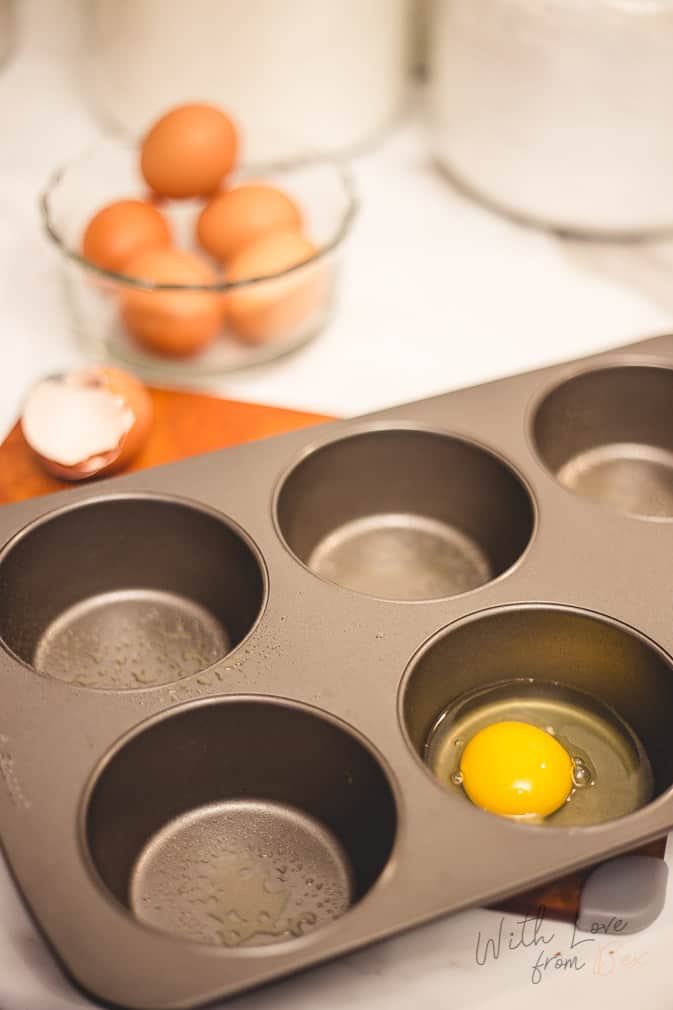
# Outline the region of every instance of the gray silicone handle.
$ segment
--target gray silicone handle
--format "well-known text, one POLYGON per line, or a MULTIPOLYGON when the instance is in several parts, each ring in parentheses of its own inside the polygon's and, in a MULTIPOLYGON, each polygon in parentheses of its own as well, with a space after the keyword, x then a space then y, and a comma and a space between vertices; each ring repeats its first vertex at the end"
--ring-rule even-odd
POLYGON ((669 868, 662 859, 639 855, 626 855, 614 859, 600 866, 587 878, 581 894, 577 922, 577 929, 595 934, 614 935, 634 933, 646 928, 658 917, 664 906, 669 868))

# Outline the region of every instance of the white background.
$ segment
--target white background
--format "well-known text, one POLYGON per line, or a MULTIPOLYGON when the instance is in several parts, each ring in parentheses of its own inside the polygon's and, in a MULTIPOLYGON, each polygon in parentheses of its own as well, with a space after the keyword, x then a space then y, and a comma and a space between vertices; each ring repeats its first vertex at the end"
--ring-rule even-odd
MULTIPOLYGON (((363 208, 350 242, 340 307, 330 328, 296 357, 218 382, 214 388, 227 396, 348 415, 598 350, 670 328, 673 320, 673 253, 666 243, 620 246, 563 241, 501 219, 457 193, 433 166, 420 124, 409 118, 377 149, 355 160, 354 169, 363 208)), ((85 98, 76 0, 22 0, 14 56, 0 72, 0 438, 9 427, 31 381, 80 360, 63 303, 56 257, 41 232, 36 199, 50 172, 96 138, 100 130, 85 98)), ((673 895, 659 921, 643 933, 610 942, 600 961, 598 940, 579 949, 586 966, 580 972, 551 972, 536 986, 531 985, 532 950, 504 951, 497 963, 481 967, 475 963, 476 935, 497 932, 500 916, 480 910, 463 913, 227 1004, 233 1010, 296 1010, 353 1006, 446 1010, 585 1006, 671 1010, 673 974, 673 895), (633 967, 616 963, 619 954, 632 955, 633 967)), ((53 1010, 90 1005, 69 986, 30 923, 8 877, 0 871, 0 1010, 53 1010)), ((569 953, 570 928, 551 923, 545 930, 556 933, 549 950, 569 953)))

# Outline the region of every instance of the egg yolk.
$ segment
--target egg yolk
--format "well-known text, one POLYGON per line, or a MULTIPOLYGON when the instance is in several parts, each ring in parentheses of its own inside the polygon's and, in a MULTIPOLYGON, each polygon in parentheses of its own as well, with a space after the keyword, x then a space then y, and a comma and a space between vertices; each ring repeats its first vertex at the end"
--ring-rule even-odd
POLYGON ((573 785, 573 762, 571 757, 559 742, 549 733, 533 725, 517 721, 504 721, 487 726, 476 733, 465 746, 460 762, 460 773, 464 790, 474 804, 490 812, 505 816, 531 816, 546 817, 559 809, 570 795, 573 785))

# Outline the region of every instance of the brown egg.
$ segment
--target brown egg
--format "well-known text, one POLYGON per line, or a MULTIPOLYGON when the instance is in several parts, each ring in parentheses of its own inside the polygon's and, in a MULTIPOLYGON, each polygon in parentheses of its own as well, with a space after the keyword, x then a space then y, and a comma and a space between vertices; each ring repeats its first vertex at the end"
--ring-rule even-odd
POLYGON ((215 258, 223 262, 227 260, 244 246, 268 232, 283 229, 300 229, 302 224, 301 212, 292 199, 279 189, 263 183, 245 183, 215 196, 202 211, 197 221, 197 235, 200 245, 215 258))
POLYGON ((80 480, 121 469, 127 465, 144 445, 148 437, 152 421, 152 402, 146 389, 135 377, 117 368, 106 366, 95 366, 42 380, 31 389, 24 406, 21 422, 24 437, 46 470, 60 479, 80 480))
MULTIPOLYGON (((120 304, 122 317, 127 328, 142 345, 161 354, 172 356, 187 356, 202 350, 215 338, 221 323, 221 294, 205 291, 157 291, 128 288, 122 292, 120 304)), ((131 277, 156 284, 207 285, 215 283, 217 279, 210 265, 194 253, 173 249, 154 248, 141 252, 125 263, 122 270, 131 277)))
POLYGON ((170 228, 165 218, 157 208, 141 200, 128 199, 112 203, 99 210, 90 221, 83 235, 82 250, 84 257, 102 269, 118 271, 123 263, 138 251, 151 246, 170 246, 172 241, 170 228))
MULTIPOLYGON (((225 296, 225 311, 231 329, 246 342, 260 344, 279 339, 290 338, 325 304, 329 291, 329 278, 327 265, 323 262, 317 262, 286 276, 259 282, 238 290, 233 290, 225 296)), ((267 234, 250 243, 231 258, 227 271, 227 281, 239 281, 278 273, 311 259, 317 251, 314 245, 295 230, 282 230, 267 234)))
POLYGON ((234 166, 238 149, 237 129, 231 119, 221 110, 207 104, 190 104, 175 108, 159 119, 149 131, 142 142, 140 166, 146 182, 156 193, 176 199, 212 195, 234 166))

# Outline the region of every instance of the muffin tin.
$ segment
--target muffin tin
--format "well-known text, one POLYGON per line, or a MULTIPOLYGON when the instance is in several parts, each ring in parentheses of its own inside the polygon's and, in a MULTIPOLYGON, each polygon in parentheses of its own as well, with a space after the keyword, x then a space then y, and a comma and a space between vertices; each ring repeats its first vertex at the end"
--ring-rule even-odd
POLYGON ((673 828, 673 565, 673 336, 663 336, 588 359, 120 477, 0 509, 0 830, 6 856, 26 901, 66 970, 85 991, 110 1004, 154 1009, 198 1006, 295 971, 458 908, 497 900, 654 838, 673 828), (656 782, 654 800, 628 816, 580 828, 526 825, 488 815, 434 779, 423 759, 424 743, 438 713, 463 693, 521 676, 592 694, 626 719, 646 749, 656 782))

